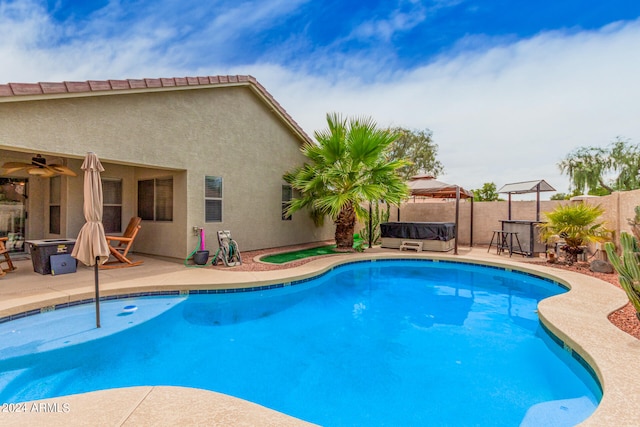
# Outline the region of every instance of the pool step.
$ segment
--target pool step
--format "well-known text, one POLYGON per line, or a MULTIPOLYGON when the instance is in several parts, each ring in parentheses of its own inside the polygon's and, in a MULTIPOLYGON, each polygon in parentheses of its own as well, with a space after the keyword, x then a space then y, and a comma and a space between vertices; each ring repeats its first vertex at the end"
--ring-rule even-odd
POLYGON ((410 250, 416 250, 416 252, 421 252, 423 248, 423 242, 419 241, 401 241, 400 251, 412 249, 410 250))
POLYGON ((578 398, 548 401, 531 406, 527 411, 519 427, 538 427, 542 426, 567 427, 574 426, 583 421, 595 411, 596 405, 588 398, 584 396, 578 398))

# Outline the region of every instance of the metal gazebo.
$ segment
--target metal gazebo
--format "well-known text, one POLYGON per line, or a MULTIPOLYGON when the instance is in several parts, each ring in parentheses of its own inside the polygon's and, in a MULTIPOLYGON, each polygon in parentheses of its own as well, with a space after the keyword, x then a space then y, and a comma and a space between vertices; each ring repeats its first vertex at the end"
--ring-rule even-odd
POLYGON ((498 192, 499 193, 508 194, 508 219, 511 220, 511 200, 512 194, 519 194, 536 193, 536 221, 540 221, 540 192, 551 191, 557 191, 544 180, 539 180, 537 181, 529 181, 505 184, 498 192))
POLYGON ((445 183, 437 180, 431 175, 422 174, 411 177, 407 184, 409 187, 412 196, 419 196, 435 198, 439 198, 456 199, 455 224, 455 235, 454 254, 458 255, 458 239, 459 203, 460 199, 471 198, 470 233, 470 246, 473 246, 473 193, 457 185, 445 183))
POLYGON ((540 242, 538 226, 540 223, 540 193, 544 191, 557 191, 544 180, 537 180, 506 184, 497 193, 508 194, 508 219, 499 221, 502 223, 501 230, 507 232, 516 233, 518 245, 514 250, 513 245, 513 237, 511 237, 509 243, 511 247, 510 251, 532 257, 537 253, 545 250, 545 246, 540 242), (526 194, 529 193, 536 193, 536 220, 512 219, 512 194, 526 194))

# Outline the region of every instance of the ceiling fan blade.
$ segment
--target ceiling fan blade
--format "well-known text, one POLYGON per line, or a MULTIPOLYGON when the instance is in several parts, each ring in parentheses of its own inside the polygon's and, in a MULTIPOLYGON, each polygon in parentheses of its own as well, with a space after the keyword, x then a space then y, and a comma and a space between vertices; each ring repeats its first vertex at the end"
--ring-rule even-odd
POLYGON ((62 165, 54 164, 50 164, 52 165, 47 165, 47 168, 53 169, 56 173, 63 175, 74 177, 78 175, 72 170, 66 166, 62 165))
POLYGON ((27 169, 28 174, 31 175, 43 177, 51 177, 57 174, 54 171, 47 168, 36 167, 32 167, 27 169))
POLYGON ((4 174, 10 174, 24 169, 30 175, 44 177, 51 177, 57 175, 64 175, 74 177, 78 175, 66 165, 56 164, 47 165, 42 157, 37 155, 32 163, 16 162, 5 162, 2 166, 2 170, 4 174), (43 160, 36 160, 41 159, 43 160))
POLYGON ((31 166, 31 164, 30 163, 16 162, 5 162, 2 166, 2 168, 8 169, 21 168, 25 168, 31 166))
POLYGON ((16 167, 7 167, 3 166, 2 168, 2 172, 7 175, 17 172, 26 168, 26 166, 16 167))

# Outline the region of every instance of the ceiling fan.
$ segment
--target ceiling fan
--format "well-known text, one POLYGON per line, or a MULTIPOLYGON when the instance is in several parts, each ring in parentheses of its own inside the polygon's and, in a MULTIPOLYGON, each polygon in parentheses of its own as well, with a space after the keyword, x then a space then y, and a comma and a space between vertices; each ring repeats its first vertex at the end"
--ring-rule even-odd
POLYGON ((2 172, 8 175, 18 171, 25 170, 30 175, 45 177, 51 177, 56 175, 77 176, 77 174, 65 165, 57 164, 47 164, 46 159, 39 154, 31 158, 31 163, 21 162, 7 162, 2 165, 2 172))

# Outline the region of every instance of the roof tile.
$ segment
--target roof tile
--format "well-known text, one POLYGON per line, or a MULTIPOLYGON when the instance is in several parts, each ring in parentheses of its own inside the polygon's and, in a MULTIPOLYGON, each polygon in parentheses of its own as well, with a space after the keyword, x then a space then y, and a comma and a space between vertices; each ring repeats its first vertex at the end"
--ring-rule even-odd
POLYGON ((63 93, 67 92, 67 89, 64 83, 60 82, 44 82, 40 84, 43 94, 63 93))
POLYGON ((73 93, 88 92, 91 90, 90 86, 88 82, 63 82, 66 86, 69 93, 73 93))
POLYGON ((14 95, 25 95, 42 94, 42 89, 39 83, 9 83, 10 86, 14 95))
POLYGON ((108 81, 88 81, 88 83, 92 91, 112 90, 111 86, 108 81))
POLYGON ((171 78, 161 78, 160 80, 163 87, 175 87, 176 85, 175 79, 171 78))
POLYGON ((144 79, 129 79, 128 81, 131 88, 133 89, 148 88, 144 79))
POLYGON ((162 83, 160 79, 154 78, 147 78, 149 79, 145 79, 146 84, 148 88, 157 88, 162 87, 162 83))
POLYGON ((126 90, 131 88, 128 81, 126 80, 108 80, 113 90, 126 90))
POLYGON ((6 84, 2 84, 1 86, 0 84, 0 96, 6 97, 7 96, 12 96, 14 95, 12 90, 11 89, 10 85, 6 84))
POLYGON ((303 139, 311 141, 304 131, 264 87, 259 83, 255 77, 249 75, 229 76, 211 76, 137 79, 119 80, 93 80, 82 82, 38 83, 18 83, 0 84, 0 98, 9 98, 27 95, 53 95, 63 93, 70 93, 119 91, 135 89, 152 89, 168 87, 177 87, 211 85, 218 85, 223 86, 230 83, 248 83, 278 112, 303 139))

